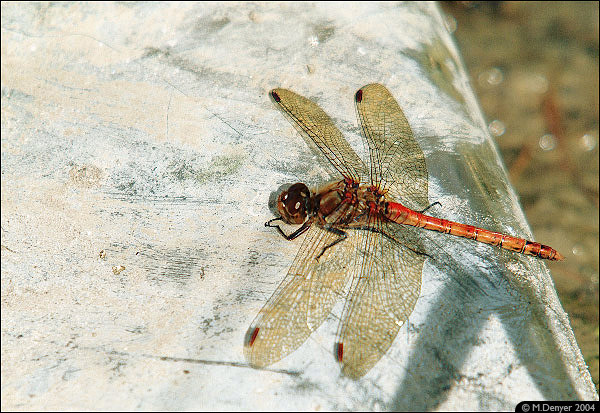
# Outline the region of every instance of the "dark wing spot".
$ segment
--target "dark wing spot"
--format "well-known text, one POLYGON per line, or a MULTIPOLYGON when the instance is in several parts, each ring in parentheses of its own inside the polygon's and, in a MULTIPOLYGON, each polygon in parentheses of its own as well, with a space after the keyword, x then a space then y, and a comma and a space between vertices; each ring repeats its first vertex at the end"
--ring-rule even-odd
POLYGON ((260 328, 254 327, 256 328, 251 328, 247 331, 245 339, 245 346, 247 347, 251 347, 254 343, 258 335, 260 328))
POLYGON ((362 101, 362 89, 360 89, 356 92, 355 96, 355 100, 358 104, 359 103, 362 101))
POLYGON ((334 351, 335 353, 336 359, 338 362, 342 362, 343 358, 343 343, 337 343, 336 342, 334 351))

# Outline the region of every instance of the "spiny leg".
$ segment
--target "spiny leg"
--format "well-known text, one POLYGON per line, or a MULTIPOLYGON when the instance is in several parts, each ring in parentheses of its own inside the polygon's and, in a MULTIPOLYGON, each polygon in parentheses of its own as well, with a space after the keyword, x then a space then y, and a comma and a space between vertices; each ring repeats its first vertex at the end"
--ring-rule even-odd
POLYGON ((339 236, 340 237, 324 247, 321 252, 316 258, 317 262, 318 261, 320 257, 324 254, 326 250, 332 247, 347 238, 347 234, 345 231, 331 227, 332 226, 323 226, 323 230, 324 229, 335 234, 339 236))
POLYGON ((424 209, 420 211, 416 211, 416 212, 423 213, 425 212, 437 204, 437 205, 442 206, 442 204, 440 202, 436 201, 428 206, 424 209))
POLYGON ((430 258, 434 258, 432 256, 424 252, 415 249, 398 240, 391 235, 380 229, 371 226, 361 225, 363 226, 351 227, 351 229, 356 230, 362 230, 369 231, 380 234, 392 241, 410 250, 419 255, 425 256, 430 258))
POLYGON ((270 220, 265 223, 265 227, 269 227, 276 228, 283 237, 287 240, 292 240, 296 238, 310 228, 312 221, 308 220, 299 228, 295 231, 289 235, 285 234, 283 230, 281 229, 279 225, 271 225, 271 223, 278 220, 283 220, 279 217, 270 220))

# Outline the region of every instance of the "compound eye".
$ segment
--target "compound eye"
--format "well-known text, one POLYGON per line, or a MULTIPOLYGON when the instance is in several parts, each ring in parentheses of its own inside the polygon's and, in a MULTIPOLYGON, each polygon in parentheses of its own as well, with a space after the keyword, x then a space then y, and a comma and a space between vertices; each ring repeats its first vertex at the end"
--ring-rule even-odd
POLYGON ((307 216, 306 205, 310 197, 310 192, 304 184, 299 183, 291 186, 288 190, 281 193, 279 197, 278 209, 284 221, 290 224, 299 224, 304 222, 307 216))
POLYGON ((291 194, 288 192, 283 198, 283 203, 287 211, 290 215, 294 215, 303 212, 305 208, 304 205, 304 198, 296 194, 291 194))

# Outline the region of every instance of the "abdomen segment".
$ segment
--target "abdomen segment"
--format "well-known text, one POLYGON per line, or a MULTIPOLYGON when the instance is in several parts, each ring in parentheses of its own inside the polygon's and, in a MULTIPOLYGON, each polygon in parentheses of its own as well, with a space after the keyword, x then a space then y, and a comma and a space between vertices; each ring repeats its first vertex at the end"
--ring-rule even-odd
POLYGON ((549 246, 504 234, 487 230, 469 225, 459 223, 426 215, 409 209, 398 203, 390 202, 387 205, 386 215, 388 219, 400 224, 409 225, 413 226, 466 238, 496 246, 512 251, 544 259, 553 260, 561 260, 565 258, 560 253, 549 246))

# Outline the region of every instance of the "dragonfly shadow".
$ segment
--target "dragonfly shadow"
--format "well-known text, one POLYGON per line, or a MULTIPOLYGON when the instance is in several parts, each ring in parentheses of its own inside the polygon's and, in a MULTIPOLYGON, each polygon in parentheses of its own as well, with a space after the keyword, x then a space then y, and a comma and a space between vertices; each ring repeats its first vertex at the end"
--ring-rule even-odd
POLYGON ((407 410, 426 411, 438 409, 448 398, 452 388, 456 386, 466 387, 479 394, 480 408, 488 410, 513 409, 513 402, 499 398, 490 388, 479 384, 483 375, 495 375, 499 384, 512 373, 514 366, 508 362, 496 371, 475 373, 471 376, 464 372, 466 362, 474 352, 485 355, 486 349, 480 339, 486 324, 493 318, 499 319, 516 355, 506 355, 510 359, 516 357, 527 372, 544 398, 550 400, 578 400, 575 384, 565 378, 570 377, 568 370, 560 356, 561 352, 548 326, 544 306, 535 299, 533 292, 515 285, 509 281, 515 275, 497 263, 498 253, 490 249, 489 258, 469 261, 479 263, 474 267, 458 266, 464 257, 459 257, 453 252, 441 251, 432 265, 452 277, 437 296, 425 321, 420 327, 417 340, 410 355, 405 375, 397 390, 396 396, 391 405, 391 409, 401 411, 407 410))

